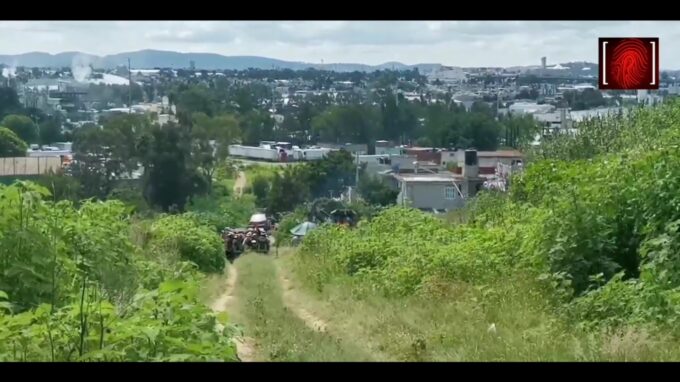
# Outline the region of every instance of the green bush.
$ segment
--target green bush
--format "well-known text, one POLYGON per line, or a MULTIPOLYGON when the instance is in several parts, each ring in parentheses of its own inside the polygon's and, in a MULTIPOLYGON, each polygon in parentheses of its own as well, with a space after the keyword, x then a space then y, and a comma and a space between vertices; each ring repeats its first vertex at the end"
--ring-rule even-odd
POLYGON ((195 263, 202 272, 222 272, 225 266, 224 245, 221 238, 211 227, 201 224, 199 220, 190 215, 172 215, 162 217, 153 223, 150 230, 150 249, 161 256, 176 256, 183 260, 195 263))
POLYGON ((259 206, 264 206, 266 203, 266 199, 269 191, 271 187, 270 182, 268 178, 262 175, 256 175, 252 181, 252 191, 256 199, 256 204, 259 206))
POLYGON ((45 303, 33 310, 14 315, 0 314, 0 361, 184 361, 236 361, 235 347, 230 339, 232 329, 228 325, 216 332, 215 323, 226 324, 226 315, 215 315, 205 306, 198 302, 198 280, 184 272, 184 280, 169 280, 161 282, 157 289, 137 292, 131 305, 123 310, 97 296, 96 288, 88 290, 81 299, 54 311, 45 303), (91 324, 84 327, 83 318, 91 324), (90 307, 87 311, 83 311, 84 306, 90 307))
POLYGON ((109 200, 113 199, 118 200, 132 207, 133 207, 134 212, 144 213, 150 210, 150 207, 142 194, 142 190, 138 187, 127 185, 123 185, 113 188, 107 197, 109 200))
POLYGON ((15 133, 11 130, 7 128, 0 126, 0 157, 22 157, 26 156, 28 145, 15 133))
POLYGON ((513 242, 506 231, 499 229, 490 230, 471 227, 452 227, 435 217, 416 210, 394 207, 384 211, 356 229, 348 230, 334 226, 322 227, 306 237, 301 250, 301 256, 326 257, 332 269, 343 269, 348 274, 355 275, 369 280, 374 287, 388 294, 406 295, 415 292, 427 278, 432 276, 470 281, 491 280, 504 272, 511 272, 516 264, 508 247, 513 242))
POLYGON ((7 292, 20 310, 46 303, 55 304, 78 288, 73 281, 74 273, 86 273, 89 279, 99 282, 104 293, 117 301, 123 301, 130 297, 136 276, 134 268, 129 266, 135 251, 128 237, 128 209, 119 202, 84 202, 78 210, 68 201, 54 203, 41 200, 50 198, 48 190, 33 183, 17 182, 10 186, 0 186, 0 286, 0 290, 7 292))
POLYGON ((217 197, 210 195, 205 197, 198 197, 193 199, 191 204, 188 209, 191 214, 199 219, 204 223, 211 226, 217 233, 226 227, 243 227, 247 225, 255 207, 254 195, 244 195, 236 200, 229 197, 217 197))
POLYGON ((164 217, 160 223, 144 220, 130 224, 130 208, 117 201, 98 202, 84 201, 78 209, 69 201, 53 203, 48 190, 30 182, 17 182, 9 186, 0 186, 0 361, 236 361, 232 326, 227 325, 226 314, 213 314, 199 299, 198 290, 205 277, 197 271, 198 266, 191 262, 174 261, 166 256, 160 259, 152 257, 154 250, 164 251, 163 242, 173 243, 178 258, 183 253, 210 268, 217 268, 215 261, 225 263, 220 249, 218 259, 206 259, 204 254, 216 254, 219 240, 215 234, 188 217, 164 217), (172 240, 173 228, 189 228, 184 235, 179 231, 180 240, 172 240))
POLYGON ((75 202, 79 202, 80 188, 80 182, 74 177, 66 175, 61 172, 55 173, 50 170, 50 172, 40 176, 36 179, 36 183, 48 189, 52 195, 52 199, 56 201, 65 200, 69 200, 75 202))
POLYGON ((278 245, 287 245, 291 244, 292 234, 289 232, 298 225, 304 222, 308 219, 308 212, 306 207, 298 207, 294 212, 284 215, 280 222, 278 222, 278 226, 275 235, 275 239, 278 245))

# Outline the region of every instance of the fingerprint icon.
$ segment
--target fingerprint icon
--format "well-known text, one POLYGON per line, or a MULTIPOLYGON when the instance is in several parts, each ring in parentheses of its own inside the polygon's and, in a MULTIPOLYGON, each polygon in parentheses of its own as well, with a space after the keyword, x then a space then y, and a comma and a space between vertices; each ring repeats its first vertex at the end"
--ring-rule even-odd
POLYGON ((600 89, 658 89, 658 38, 600 38, 600 62, 601 67, 600 84, 600 89))
POLYGON ((613 79, 625 88, 632 88, 636 85, 644 81, 649 77, 650 70, 650 64, 647 46, 640 39, 626 39, 619 44, 613 51, 612 60, 612 71, 613 79))

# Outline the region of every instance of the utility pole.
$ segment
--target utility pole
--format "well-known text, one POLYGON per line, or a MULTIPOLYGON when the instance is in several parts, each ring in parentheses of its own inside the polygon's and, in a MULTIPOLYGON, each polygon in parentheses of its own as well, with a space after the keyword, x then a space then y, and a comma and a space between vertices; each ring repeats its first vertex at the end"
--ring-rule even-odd
POLYGON ((131 116, 132 112, 132 102, 131 91, 132 87, 131 74, 131 62, 129 57, 128 59, 128 71, 129 85, 128 83, 129 91, 129 113, 131 116))
POLYGON ((359 157, 359 153, 356 153, 356 166, 355 183, 355 187, 357 187, 358 189, 359 175, 360 164, 359 157))

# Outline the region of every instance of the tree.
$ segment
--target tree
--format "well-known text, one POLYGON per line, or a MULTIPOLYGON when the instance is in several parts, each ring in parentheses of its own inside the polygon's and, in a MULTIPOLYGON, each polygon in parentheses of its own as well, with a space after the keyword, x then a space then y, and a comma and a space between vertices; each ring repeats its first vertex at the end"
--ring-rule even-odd
POLYGON ((585 110, 606 105, 606 101, 603 97, 600 91, 593 89, 586 89, 582 91, 565 91, 563 97, 564 99, 573 110, 585 110))
POLYGON ((269 180, 265 176, 261 175, 256 175, 252 181, 252 191, 256 198, 256 203, 258 206, 262 206, 266 205, 267 196, 271 186, 269 180))
POLYGON ((344 142, 363 143, 369 145, 369 153, 370 147, 374 145, 375 137, 380 135, 380 130, 379 111, 368 105, 353 104, 351 105, 340 105, 332 106, 323 113, 319 115, 312 120, 313 131, 319 136, 322 141, 339 143, 344 142))
POLYGON ((283 122, 279 125, 277 130, 275 131, 275 135, 274 139, 279 140, 287 140, 295 136, 294 142, 303 144, 307 142, 307 134, 303 131, 299 122, 292 113, 284 116, 283 122))
POLYGON ((538 98, 539 94, 537 90, 532 88, 533 89, 524 89, 519 92, 515 98, 518 99, 530 99, 534 100, 538 98))
POLYGON ((74 161, 72 167, 73 176, 77 178, 81 186, 81 195, 86 198, 93 197, 101 199, 105 199, 113 187, 116 180, 123 171, 120 160, 112 155, 111 143, 116 141, 115 131, 110 129, 101 129, 93 124, 80 127, 74 136, 73 148, 74 152, 74 161))
POLYGON ((149 133, 144 136, 140 145, 143 149, 145 173, 144 184, 144 194, 146 199, 150 204, 158 206, 165 211, 182 211, 188 200, 194 195, 204 193, 207 188, 207 181, 190 165, 191 141, 189 128, 170 122, 162 127, 154 125, 149 133))
POLYGON ((22 112, 22 106, 20 102, 17 94, 14 88, 8 87, 0 87, 0 119, 9 114, 18 113, 22 112))
POLYGON ((316 114, 316 110, 311 102, 304 102, 300 104, 297 113, 297 119, 302 130, 308 132, 312 130, 312 119, 316 114))
POLYGON ((399 109, 397 105, 397 99, 391 91, 388 91, 383 100, 381 105, 382 117, 382 128, 385 139, 398 139, 402 134, 399 124, 399 109))
POLYGON ((44 145, 53 143, 61 141, 63 138, 60 121, 56 118, 51 117, 43 121, 39 126, 40 143, 44 145))
POLYGON ((445 105, 444 105, 438 103, 427 106, 425 116, 425 125, 424 127, 425 135, 428 139, 431 145, 443 146, 445 147, 455 145, 456 141, 449 141, 449 130, 453 124, 456 117, 455 114, 448 111, 445 105))
POLYGON ((266 201, 268 214, 275 214, 283 212, 293 211, 299 205, 303 203, 307 200, 309 193, 309 188, 307 183, 303 181, 306 172, 304 166, 296 166, 286 167, 282 174, 275 174, 272 179, 270 191, 266 201))
POLYGON ((454 106, 450 112, 445 106, 437 104, 429 106, 426 113, 425 130, 426 137, 436 146, 465 148, 474 147, 480 150, 495 150, 498 144, 498 139, 501 132, 501 126, 492 116, 491 110, 486 104, 480 103, 470 112, 465 112, 454 106))
POLYGON ((223 115, 212 118, 203 113, 194 113, 192 120, 193 124, 191 129, 192 149, 191 154, 195 165, 211 186, 216 163, 227 158, 228 154, 228 146, 231 144, 241 135, 238 121, 233 115, 223 115))
POLYGON ((382 133, 384 138, 398 141, 402 139, 410 138, 414 130, 418 123, 418 107, 406 100, 402 94, 395 95, 389 90, 381 102, 382 120, 382 133))
POLYGON ((421 137, 419 137, 415 142, 417 146, 424 147, 430 147, 432 146, 432 142, 429 137, 425 136, 421 137))
POLYGON ((150 129, 150 122, 145 116, 127 115, 113 117, 104 121, 102 129, 92 124, 84 126, 77 130, 73 138, 74 161, 73 174, 81 183, 83 196, 104 199, 109 195, 116 181, 123 173, 132 178, 133 173, 138 169, 142 154, 138 149, 138 142, 141 135, 150 129))
POLYGON ((37 143, 39 140, 39 132, 38 128, 31 118, 24 115, 20 115, 12 114, 13 115, 8 115, 0 122, 0 126, 5 126, 14 132, 24 141, 28 143, 37 143))
POLYGON ((239 122, 242 129, 242 136, 244 144, 251 145, 258 145, 260 141, 270 139, 273 133, 274 121, 267 112, 256 110, 251 110, 240 116, 239 122))
POLYGON ((248 87, 242 87, 238 89, 237 88, 234 99, 238 105, 238 109, 240 113, 245 113, 255 108, 255 99, 253 92, 248 87))
POLYGON ((504 136, 504 145, 509 147, 518 148, 524 147, 535 139, 536 134, 540 133, 540 126, 531 115, 515 116, 511 114, 501 120, 502 128, 504 136))
POLYGON ((322 160, 306 164, 302 169, 307 174, 300 180, 307 183, 310 193, 313 198, 323 197, 327 196, 331 193, 336 196, 345 191, 348 186, 355 185, 356 164, 354 158, 348 151, 341 150, 331 152, 322 160))
POLYGON ((129 178, 138 169, 142 154, 138 148, 138 142, 141 135, 150 130, 151 126, 151 122, 148 117, 141 115, 117 115, 107 120, 103 124, 103 131, 109 139, 107 145, 110 151, 111 157, 120 167, 120 173, 126 174, 129 178))
POLYGON ((490 151, 496 150, 498 146, 498 142, 501 130, 500 124, 492 118, 485 114, 481 113, 464 113, 460 115, 462 128, 460 129, 458 143, 459 146, 463 147, 467 146, 476 148, 477 150, 490 151))
POLYGON ((7 128, 0 126, 0 157, 21 157, 25 156, 28 148, 27 144, 23 141, 11 130, 7 128))
POLYGON ((478 101, 473 103, 470 111, 473 113, 477 113, 486 115, 490 118, 494 118, 495 116, 495 112, 486 102, 482 102, 478 101))
POLYGON ((180 91, 176 97, 176 105, 179 122, 188 124, 193 113, 201 112, 209 116, 213 116, 216 110, 216 102, 213 94, 210 89, 203 86, 189 86, 186 90, 180 91))
POLYGON ((383 180, 377 176, 363 175, 360 179, 358 187, 358 191, 364 200, 373 205, 377 205, 386 206, 395 204, 399 191, 396 190, 391 187, 383 180))

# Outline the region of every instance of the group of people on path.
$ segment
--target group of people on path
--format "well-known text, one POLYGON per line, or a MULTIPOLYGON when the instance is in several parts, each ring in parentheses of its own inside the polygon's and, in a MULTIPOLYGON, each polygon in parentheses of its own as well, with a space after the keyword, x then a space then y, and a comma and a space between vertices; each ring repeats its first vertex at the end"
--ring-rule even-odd
POLYGON ((228 259, 231 261, 241 253, 248 249, 264 252, 269 252, 269 237, 266 231, 263 227, 249 227, 244 230, 236 230, 229 228, 225 228, 222 233, 222 237, 225 245, 225 253, 228 259))

